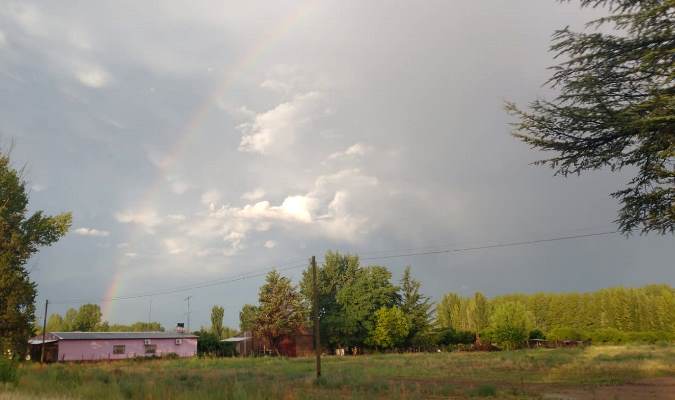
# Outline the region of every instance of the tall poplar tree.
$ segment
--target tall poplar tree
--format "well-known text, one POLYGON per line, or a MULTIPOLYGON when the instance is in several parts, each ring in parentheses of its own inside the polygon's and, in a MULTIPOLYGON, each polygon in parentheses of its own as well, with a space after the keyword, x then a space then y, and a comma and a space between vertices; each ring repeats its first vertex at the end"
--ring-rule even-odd
POLYGON ((635 175, 624 188, 611 194, 622 204, 616 221, 622 232, 629 233, 639 229, 644 233, 654 231, 663 234, 675 232, 675 85, 673 80, 675 76, 675 2, 671 0, 580 0, 581 7, 603 7, 609 10, 608 16, 592 21, 588 25, 593 31, 575 32, 567 28, 555 32, 551 49, 562 62, 553 68, 554 73, 548 83, 560 92, 554 100, 537 100, 531 103, 529 112, 507 103, 507 110, 519 118, 513 135, 536 149, 552 152, 552 157, 535 163, 549 166, 562 176, 606 167, 614 171, 626 168, 635 175))
POLYGON ((35 311, 35 299, 37 292, 37 286, 31 279, 25 267, 31 256, 38 252, 39 248, 53 244, 66 234, 71 224, 71 213, 65 213, 54 216, 45 216, 42 211, 37 211, 32 214, 28 213, 28 195, 25 182, 22 178, 21 173, 12 167, 8 154, 0 153, 0 354, 4 354, 8 350, 14 354, 23 355, 26 350, 26 344, 34 329, 35 311))

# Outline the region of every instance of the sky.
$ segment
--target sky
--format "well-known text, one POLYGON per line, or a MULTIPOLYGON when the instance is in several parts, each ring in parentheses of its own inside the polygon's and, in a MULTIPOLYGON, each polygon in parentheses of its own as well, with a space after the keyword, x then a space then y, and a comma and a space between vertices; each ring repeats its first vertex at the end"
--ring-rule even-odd
MULTIPOLYGON (((158 319, 167 329, 187 320, 187 296, 191 296, 190 327, 208 326, 211 306, 225 306, 225 324, 236 327, 242 304, 255 303, 262 276, 166 294, 115 301, 105 299, 166 291, 279 268, 296 283, 310 255, 321 257, 329 249, 372 257, 402 253, 409 249, 455 248, 611 231, 619 204, 608 194, 622 188, 632 171, 598 171, 562 179, 550 169, 530 165, 547 155, 530 149, 510 135, 512 118, 503 111, 505 100, 524 105, 539 97, 551 98, 556 90, 544 85, 556 60, 548 50, 552 32, 568 25, 577 30, 603 10, 580 10, 576 2, 562 4, 554 0, 436 1, 286 1, 272 2, 176 1, 9 1, 0 4, 0 144, 11 152, 14 166, 24 167, 32 210, 73 213, 73 227, 67 237, 36 255, 27 265, 38 288, 39 316, 44 299, 51 299, 50 314, 87 302, 100 302, 106 321, 123 323, 158 319)), ((363 261, 388 266, 397 282, 406 264, 434 301, 450 290, 467 296, 478 290, 490 296, 511 292, 588 291, 609 286, 675 282, 673 237, 608 235, 523 246, 363 261)))

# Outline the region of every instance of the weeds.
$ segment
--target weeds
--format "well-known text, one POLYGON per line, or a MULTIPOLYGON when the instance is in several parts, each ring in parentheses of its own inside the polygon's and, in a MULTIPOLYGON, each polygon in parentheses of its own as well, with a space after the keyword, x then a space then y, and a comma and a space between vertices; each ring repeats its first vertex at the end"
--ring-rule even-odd
POLYGON ((325 357, 322 364, 323 376, 318 380, 314 378, 314 360, 310 358, 289 359, 269 358, 234 359, 230 358, 157 359, 140 362, 132 360, 105 363, 39 365, 28 363, 20 364, 17 383, 12 385, 12 393, 23 398, 140 399, 265 399, 276 398, 299 399, 333 399, 337 398, 370 399, 467 398, 472 397, 539 398, 536 389, 546 385, 573 388, 591 388, 603 385, 628 382, 646 377, 675 376, 675 348, 655 346, 609 347, 582 349, 546 349, 493 353, 447 353, 389 354, 353 357, 325 357))

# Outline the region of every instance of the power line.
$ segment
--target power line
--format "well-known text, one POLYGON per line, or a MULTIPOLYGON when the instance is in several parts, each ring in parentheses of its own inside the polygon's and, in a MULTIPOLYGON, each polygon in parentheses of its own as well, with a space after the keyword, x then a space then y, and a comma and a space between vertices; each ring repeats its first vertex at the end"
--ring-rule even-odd
MULTIPOLYGON (((210 287, 263 276, 273 270, 284 271, 307 267, 306 263, 279 268, 268 268, 234 276, 190 285, 185 285, 167 289, 131 295, 114 297, 107 299, 82 299, 84 298, 56 301, 51 304, 75 304, 87 302, 102 302, 137 299, 147 297, 171 294, 210 287)), ((365 261, 400 258, 427 255, 466 252, 472 251, 499 248, 513 247, 568 240, 612 235, 618 232, 617 231, 608 231, 585 234, 570 235, 524 241, 517 241, 470 247, 456 248, 445 248, 421 251, 413 251, 387 255, 367 257, 362 257, 358 258, 365 261)))
POLYGON ((510 242, 479 246, 449 249, 441 249, 428 251, 412 252, 390 255, 370 257, 363 258, 359 257, 360 260, 375 260, 397 258, 424 255, 451 253, 463 252, 495 248, 514 247, 542 243, 566 240, 583 238, 609 235, 617 233, 617 231, 605 231, 607 232, 602 232, 586 234, 573 235, 550 238, 525 241, 510 242))
POLYGON ((232 277, 209 281, 188 286, 181 286, 168 289, 145 293, 141 293, 133 295, 111 297, 107 299, 102 298, 94 299, 78 298, 61 300, 52 302, 52 304, 76 304, 90 302, 105 302, 123 300, 128 300, 161 295, 173 294, 187 291, 225 284, 266 275, 269 272, 273 270, 282 271, 306 267, 306 263, 283 268, 270 268, 257 272, 238 275, 232 277))

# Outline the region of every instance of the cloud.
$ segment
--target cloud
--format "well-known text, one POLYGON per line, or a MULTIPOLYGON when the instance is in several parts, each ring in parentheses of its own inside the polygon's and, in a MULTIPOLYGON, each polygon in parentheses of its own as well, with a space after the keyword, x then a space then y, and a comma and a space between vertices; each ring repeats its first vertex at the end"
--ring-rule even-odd
POLYGON ((177 255, 185 252, 186 250, 186 246, 180 240, 176 239, 165 239, 163 242, 166 249, 169 254, 173 255, 177 255))
POLYGON ((356 143, 343 151, 336 152, 331 154, 328 158, 328 160, 332 160, 347 157, 359 157, 364 156, 369 153, 372 149, 371 147, 366 145, 362 143, 356 143))
POLYGON ((168 217, 166 218, 174 222, 181 222, 186 220, 186 216, 181 214, 170 214, 166 216, 168 217))
POLYGON ((125 255, 124 256, 128 257, 129 258, 135 258, 139 255, 137 253, 133 252, 127 252, 123 254, 125 255))
POLYGON ((149 210, 137 211, 124 211, 116 213, 115 217, 118 222, 126 224, 135 224, 140 225, 146 228, 149 233, 154 233, 153 228, 162 223, 162 218, 157 215, 156 211, 148 209, 149 210))
POLYGON ((172 192, 179 195, 185 193, 190 187, 190 185, 185 182, 178 180, 177 180, 170 183, 170 187, 172 192))
POLYGON ((239 147, 239 151, 262 154, 269 154, 283 151, 293 144, 299 134, 309 127, 319 117, 327 113, 324 103, 324 95, 318 91, 313 91, 295 96, 292 100, 280 104, 268 111, 256 115, 251 122, 239 125, 239 129, 243 134, 239 147))
POLYGON ((109 82, 109 76, 107 72, 98 66, 87 66, 85 67, 78 68, 75 74, 80 83, 88 87, 97 89, 106 86, 109 82))
POLYGON ((259 199, 265 196, 266 193, 264 189, 260 188, 257 188, 252 191, 246 192, 240 197, 244 200, 250 201, 254 201, 259 199))
POLYGON ((35 184, 31 186, 31 190, 36 192, 40 192, 45 190, 47 187, 44 185, 39 184, 35 184))
POLYGON ((9 14, 27 34, 35 36, 43 36, 47 35, 47 28, 48 24, 45 23, 42 13, 39 8, 31 4, 20 2, 13 2, 8 5, 7 10, 9 14))
POLYGON ((7 43, 8 43, 5 35, 3 31, 0 31, 0 48, 7 47, 7 43))
POLYGON ((105 237, 109 236, 109 232, 104 230, 100 230, 92 228, 81 227, 74 230, 74 233, 78 235, 84 236, 105 237))
POLYGON ((266 242, 265 240, 264 246, 265 248, 270 249, 274 248, 278 245, 277 244, 275 241, 271 240, 267 240, 266 242))
POLYGON ((204 204, 208 205, 217 203, 220 199, 221 198, 221 194, 218 190, 214 189, 212 189, 205 192, 201 194, 201 200, 202 204, 204 204))
POLYGON ((130 246, 129 243, 125 242, 121 242, 116 245, 116 247, 120 249, 124 248, 128 248, 130 246))
MULTIPOLYGON (((253 233, 267 231, 276 226, 294 233, 296 227, 300 226, 303 234, 347 241, 357 241, 374 226, 365 215, 365 210, 355 206, 362 203, 362 193, 372 193, 372 188, 380 183, 377 178, 363 174, 360 169, 345 169, 334 173, 318 176, 311 187, 306 193, 289 195, 276 205, 268 200, 262 200, 240 206, 209 204, 208 211, 185 225, 185 231, 188 236, 204 241, 219 239, 227 245, 219 250, 226 255, 232 255, 244 248, 246 242, 253 233)), ((211 245, 200 251, 198 255, 210 255, 219 247, 211 245)), ((265 247, 276 245, 273 241, 265 247)))

